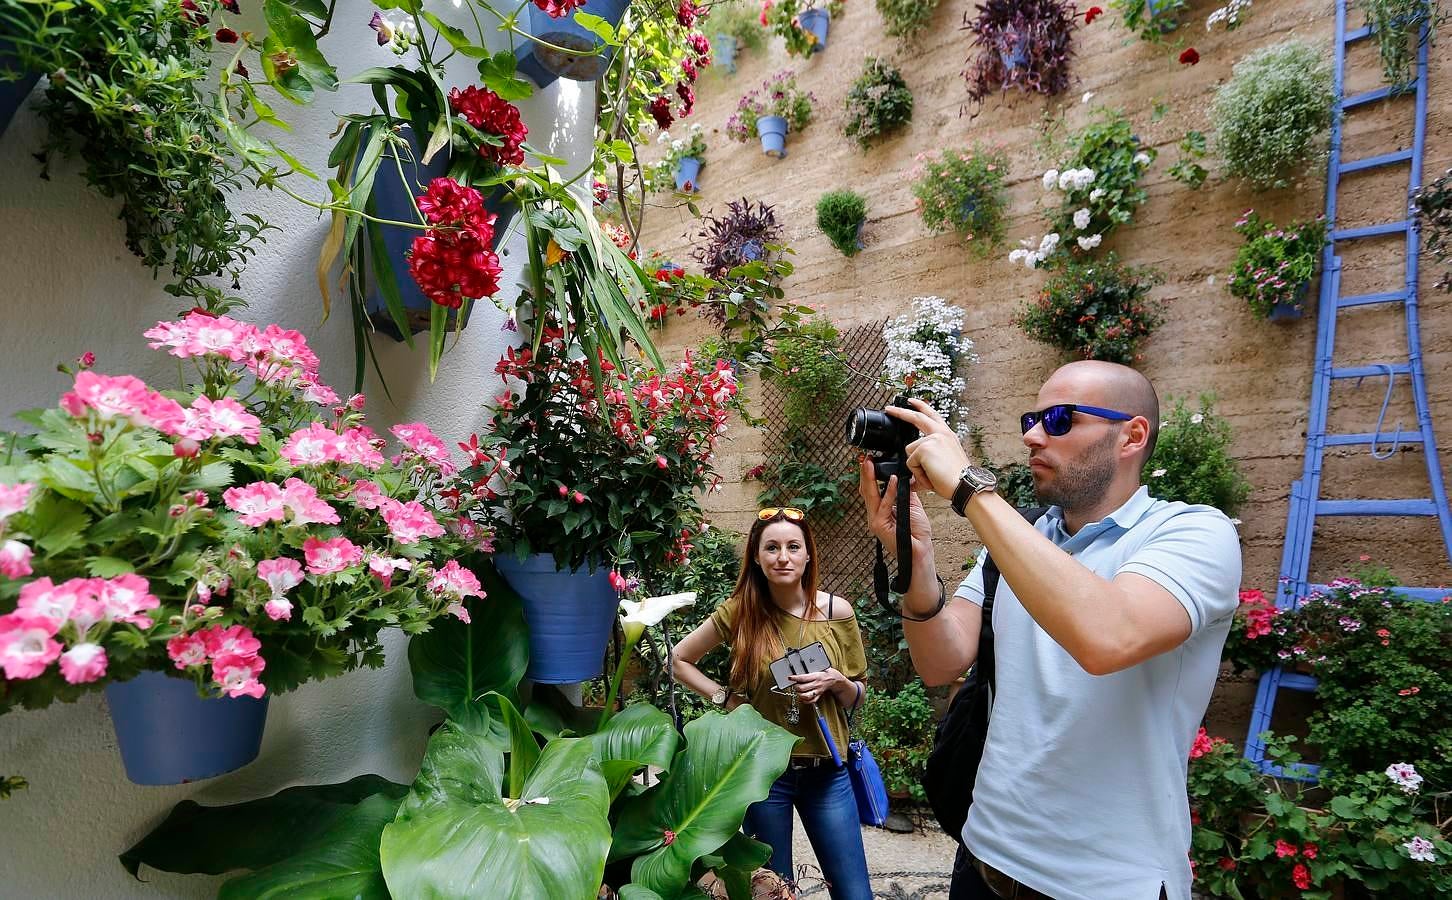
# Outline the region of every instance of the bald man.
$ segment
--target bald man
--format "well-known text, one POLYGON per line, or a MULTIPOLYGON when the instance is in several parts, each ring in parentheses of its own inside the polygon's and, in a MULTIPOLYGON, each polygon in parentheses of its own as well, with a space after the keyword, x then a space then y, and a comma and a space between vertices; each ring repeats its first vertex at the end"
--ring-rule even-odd
MULTIPOLYGON (((1002 575, 992 610, 996 677, 989 731, 961 841, 950 900, 1007 897, 1064 900, 1190 900, 1190 828, 1186 784, 1188 754, 1209 699, 1237 599, 1241 568, 1238 537, 1231 522, 1215 508, 1152 499, 1139 479, 1156 440, 1159 398, 1145 376, 1128 367, 1086 360, 1061 367, 1040 388, 1035 409, 1022 414, 1020 424, 1037 494, 1050 509, 1032 525, 996 493, 993 474, 970 464, 953 430, 925 403, 887 412, 916 426, 923 436, 907 448, 915 488, 932 489, 968 519, 986 548, 976 567, 949 600, 937 579, 930 527, 916 493, 910 509, 912 589, 900 599, 913 664, 928 685, 947 684, 975 662, 982 617, 984 560, 989 553, 1002 575)), ((880 498, 866 462, 860 486, 872 529, 885 546, 894 547, 894 482, 880 498)))

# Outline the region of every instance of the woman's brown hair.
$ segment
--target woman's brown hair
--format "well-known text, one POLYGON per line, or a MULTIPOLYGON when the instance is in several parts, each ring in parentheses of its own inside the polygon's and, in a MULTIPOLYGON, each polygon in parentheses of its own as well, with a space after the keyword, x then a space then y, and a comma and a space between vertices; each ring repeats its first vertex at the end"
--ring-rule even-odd
POLYGON ((805 519, 793 520, 779 513, 769 518, 756 520, 749 533, 742 568, 731 599, 737 604, 732 624, 730 679, 732 687, 750 691, 757 680, 765 675, 770 661, 781 656, 785 649, 778 621, 778 609, 771 599, 769 583, 757 560, 762 534, 767 526, 780 522, 786 522, 800 529, 808 558, 801 582, 807 601, 804 618, 809 620, 818 612, 816 604, 818 577, 816 545, 812 531, 805 519))

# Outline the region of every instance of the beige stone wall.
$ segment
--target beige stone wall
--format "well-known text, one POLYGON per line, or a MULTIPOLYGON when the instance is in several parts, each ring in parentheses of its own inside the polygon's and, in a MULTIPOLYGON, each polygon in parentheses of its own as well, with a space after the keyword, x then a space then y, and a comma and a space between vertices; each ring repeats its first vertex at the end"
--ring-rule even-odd
MULTIPOLYGON (((970 35, 960 28, 968 0, 942 0, 925 38, 909 48, 882 34, 878 13, 867 0, 851 0, 842 19, 832 23, 828 50, 805 62, 788 58, 776 40, 762 53, 742 55, 736 76, 713 70, 703 79, 696 114, 711 140, 697 205, 706 212, 742 195, 773 204, 796 254, 797 272, 785 285, 789 296, 849 325, 902 313, 914 295, 938 294, 967 309, 965 333, 975 341, 980 361, 969 374, 972 419, 986 430, 990 455, 1001 461, 1024 458, 1015 420, 1060 358, 1051 348, 1029 341, 1009 322, 1015 309, 1040 286, 1044 275, 1008 265, 1006 254, 1019 238, 1043 233, 1038 176, 1055 161, 1037 158, 1034 147, 1045 117, 1063 116, 1071 129, 1080 126, 1097 104, 1122 108, 1160 155, 1146 180, 1151 200, 1106 244, 1130 262, 1162 268, 1167 280, 1153 295, 1166 302, 1167 322, 1144 346, 1142 368, 1164 396, 1214 392, 1236 432, 1235 451, 1255 489, 1241 514, 1246 586, 1272 590, 1278 570, 1290 483, 1300 475, 1316 336, 1314 316, 1286 326, 1260 322, 1224 288, 1239 241, 1232 224, 1251 205, 1279 221, 1316 215, 1324 210, 1324 167, 1291 189, 1261 194, 1219 179, 1216 160, 1206 160, 1213 178, 1196 193, 1166 175, 1186 129, 1209 131, 1208 108, 1215 89, 1229 77, 1233 63, 1252 50, 1295 35, 1332 50, 1335 7, 1324 0, 1257 3, 1239 31, 1206 33, 1202 21, 1218 3, 1197 0, 1181 33, 1202 55, 1196 67, 1178 65, 1173 52, 1144 44, 1121 27, 1113 11, 1076 32, 1075 84, 1058 99, 1013 93, 968 111, 962 72, 970 53, 970 35), (991 258, 981 261, 953 237, 929 235, 915 212, 906 174, 917 154, 976 143, 1002 145, 1011 156, 1009 242, 991 258), (725 138, 724 126, 740 95, 783 66, 793 67, 820 102, 814 123, 789 139, 789 157, 778 161, 725 138), (901 68, 916 98, 912 126, 866 153, 840 135, 843 101, 867 54, 889 58, 901 68), (850 260, 837 253, 815 226, 815 204, 821 193, 845 186, 869 198, 866 250, 850 260), (1162 101, 1169 113, 1154 123, 1151 110, 1162 101)), ((1312 575, 1342 574, 1363 553, 1388 562, 1407 584, 1452 584, 1452 574, 1434 520, 1342 520, 1320 527, 1312 575)), ((1325 496, 1426 496, 1424 457, 1415 447, 1379 463, 1360 448, 1327 454, 1325 496)), ((1421 308, 1422 348, 1445 473, 1452 440, 1452 297, 1432 290, 1436 272, 1424 257, 1421 308)), ((1405 359, 1404 322, 1399 306, 1342 313, 1337 364, 1405 359)), ((756 485, 739 483, 742 471, 762 460, 761 435, 738 428, 722 454, 725 490, 707 501, 721 524, 744 529, 754 508, 756 485)), ((1341 226, 1397 219, 1404 201, 1408 168, 1401 166, 1343 181, 1341 226)), ((1413 103, 1405 99, 1350 114, 1344 147, 1347 160, 1409 146, 1413 103)), ((1452 52, 1434 46, 1425 170, 1433 178, 1452 164, 1452 52)), ((1377 240, 1346 251, 1344 294, 1393 289, 1400 285, 1401 241, 1377 240)), ((696 226, 688 210, 659 195, 646 215, 643 245, 687 264, 696 226)), ((1386 383, 1373 379, 1358 387, 1343 381, 1333 392, 1333 430, 1372 431, 1386 383)), ((970 529, 938 503, 935 518, 942 572, 951 579, 976 543, 970 529)), ((1366 44, 1351 54, 1348 94, 1379 86, 1374 47, 1366 44)), ((678 320, 663 335, 662 346, 676 349, 709 333, 700 322, 678 320)), ((1408 386, 1399 378, 1387 426, 1416 427, 1408 386)))

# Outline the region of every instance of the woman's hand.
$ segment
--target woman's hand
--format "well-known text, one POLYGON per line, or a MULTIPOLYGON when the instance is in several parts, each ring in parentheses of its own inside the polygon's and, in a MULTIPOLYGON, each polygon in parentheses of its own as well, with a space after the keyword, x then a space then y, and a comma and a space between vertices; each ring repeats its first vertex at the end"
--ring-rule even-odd
MULTIPOLYGON (((821 672, 788 676, 796 688, 799 699, 814 706, 825 693, 831 692, 840 696, 844 687, 851 687, 851 682, 841 673, 834 668, 829 668, 821 672)), ((854 695, 856 688, 852 688, 854 695)))

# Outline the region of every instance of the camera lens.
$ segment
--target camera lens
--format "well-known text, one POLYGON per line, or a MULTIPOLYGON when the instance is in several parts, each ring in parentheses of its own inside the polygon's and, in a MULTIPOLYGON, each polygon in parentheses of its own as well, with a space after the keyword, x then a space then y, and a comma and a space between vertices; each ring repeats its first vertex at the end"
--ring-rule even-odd
POLYGON ((867 451, 888 453, 893 452, 900 446, 897 421, 882 411, 863 408, 857 408, 850 413, 846 421, 845 433, 848 443, 867 451))

